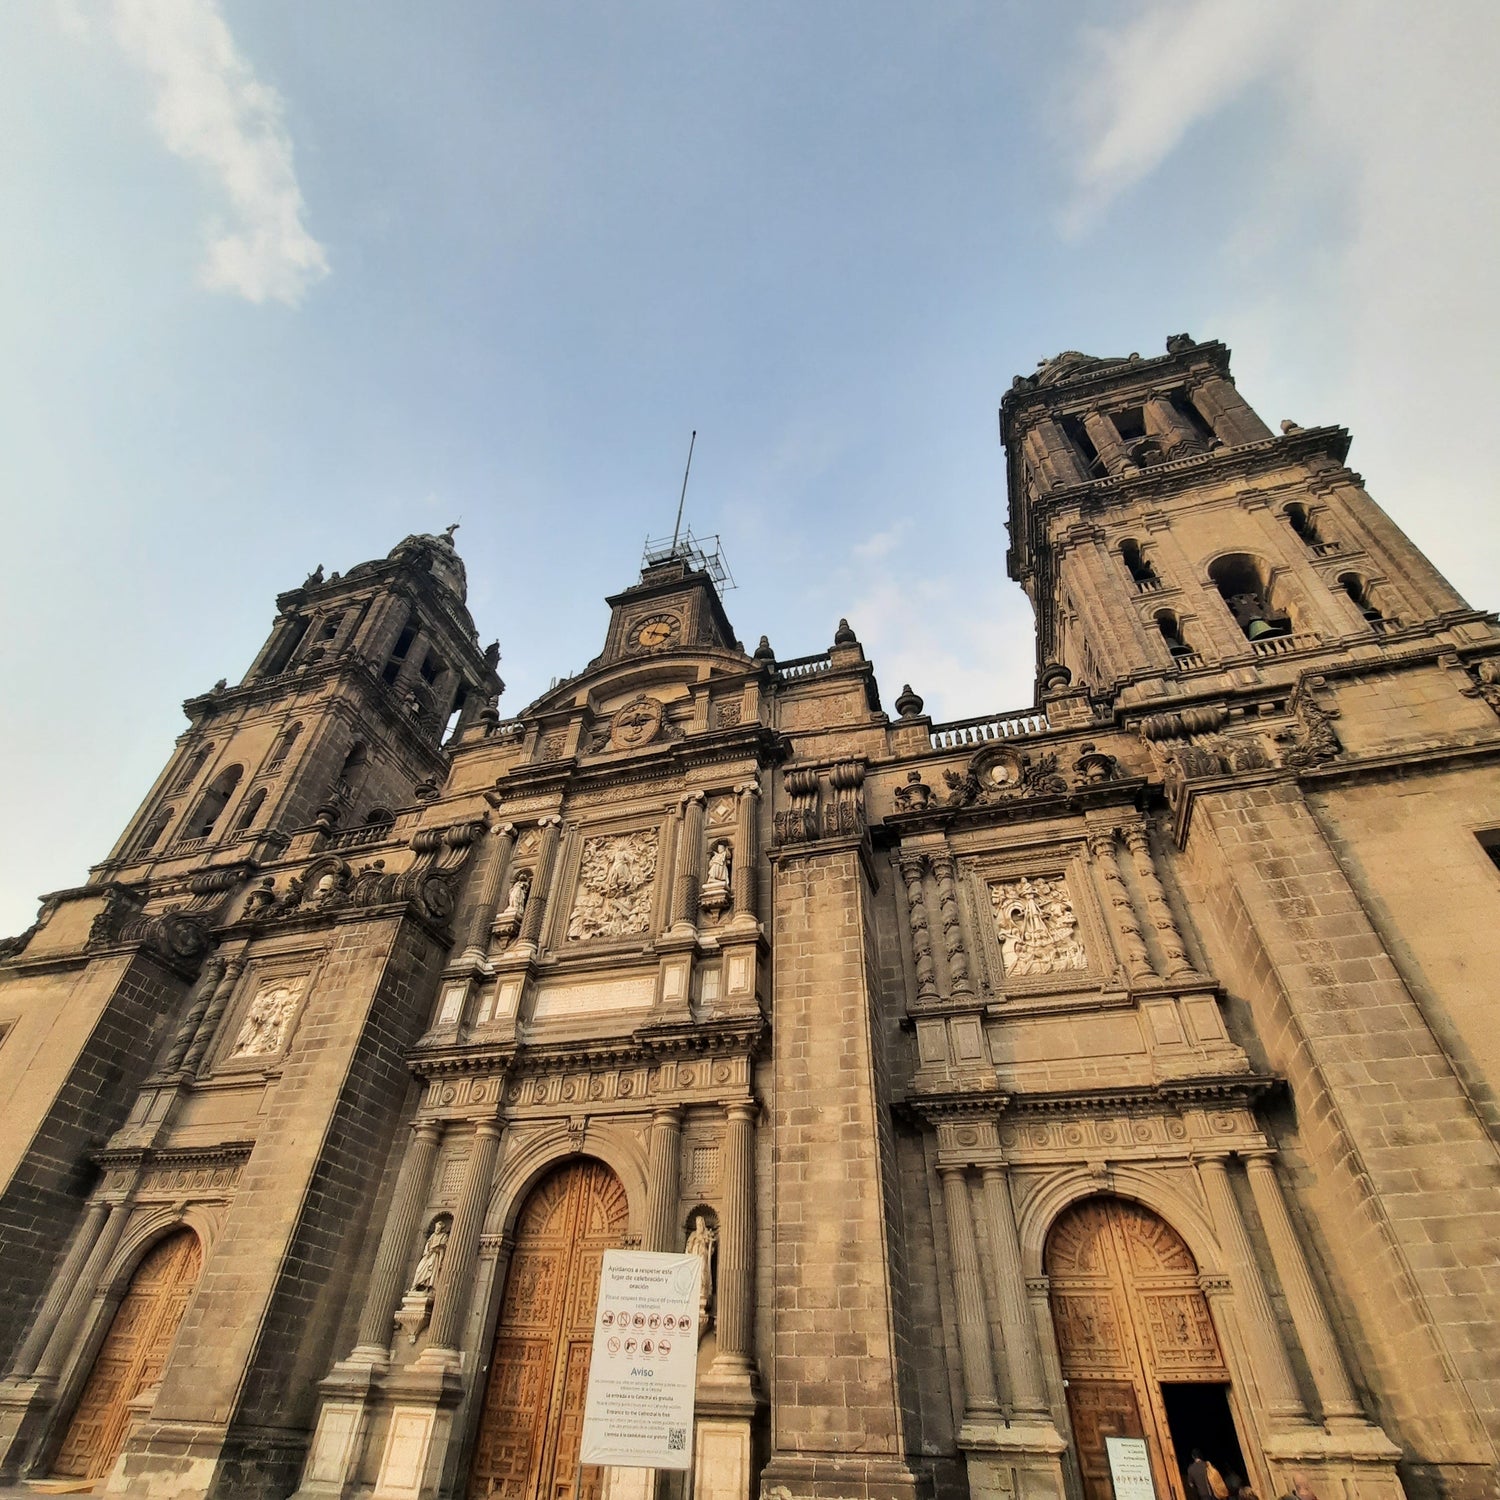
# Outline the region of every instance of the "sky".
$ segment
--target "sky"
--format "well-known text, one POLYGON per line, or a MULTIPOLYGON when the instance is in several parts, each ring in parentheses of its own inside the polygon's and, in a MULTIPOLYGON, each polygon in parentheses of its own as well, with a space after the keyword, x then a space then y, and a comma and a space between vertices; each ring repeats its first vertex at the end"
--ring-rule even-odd
POLYGON ((510 715, 599 650, 609 594, 634 580, 644 538, 671 532, 690 430, 698 431, 686 515, 699 534, 717 533, 738 586, 725 603, 748 645, 765 632, 783 658, 825 650, 846 615, 875 664, 887 705, 909 680, 939 720, 1029 705, 1034 650, 1030 606, 1004 573, 1004 466, 995 413, 1011 378, 1061 350, 1152 355, 1177 331, 1230 344, 1238 387, 1267 420, 1346 424, 1369 489, 1473 604, 1495 607, 1500 546, 1488 464, 1500 395, 1495 156, 1500 124, 1500 6, 1353 0, 1080 0, 1066 6, 986 0, 497 4, 475 0, 26 0, 0 8, 0 465, 1 553, 0 934, 26 927, 41 893, 80 884, 122 831, 185 728, 181 700, 243 673, 271 626, 276 593, 456 521, 481 641, 500 637, 510 715))

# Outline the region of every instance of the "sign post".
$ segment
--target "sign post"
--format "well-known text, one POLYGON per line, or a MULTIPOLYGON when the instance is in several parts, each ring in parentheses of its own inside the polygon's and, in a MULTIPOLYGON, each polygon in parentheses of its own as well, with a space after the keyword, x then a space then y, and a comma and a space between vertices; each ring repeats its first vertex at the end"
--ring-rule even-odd
POLYGON ((1109 1436, 1105 1439, 1107 1456, 1116 1500, 1156 1500, 1147 1444, 1144 1438, 1109 1436))
MULTIPOLYGON (((702 1260, 694 1255, 608 1250, 603 1254, 590 1368, 579 1448, 580 1479, 582 1464, 691 1470, 702 1260)), ((582 1500, 576 1483, 574 1500, 582 1500)))

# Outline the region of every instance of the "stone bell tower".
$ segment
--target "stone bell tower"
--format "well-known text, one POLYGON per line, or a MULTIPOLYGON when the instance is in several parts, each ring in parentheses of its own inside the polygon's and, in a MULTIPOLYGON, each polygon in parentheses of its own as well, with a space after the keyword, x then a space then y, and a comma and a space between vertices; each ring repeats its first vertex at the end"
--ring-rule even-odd
POLYGON ((131 882, 176 873, 207 858, 262 861, 285 850, 291 831, 318 822, 329 832, 389 826, 393 811, 411 803, 414 790, 446 774, 440 743, 478 713, 503 687, 495 672, 498 647, 481 652, 465 603, 465 571, 448 535, 407 537, 386 557, 325 578, 321 565, 299 587, 279 595, 277 623, 243 679, 232 687, 223 682, 183 704, 191 723, 160 778, 108 859, 94 869, 95 877, 131 882))
POLYGON ((1177 334, 1159 358, 1095 358, 1067 351, 1013 384, 1000 411, 1010 473, 1010 575, 1024 586, 1037 612, 1039 674, 1059 665, 1097 694, 1118 694, 1122 704, 1209 685, 1211 674, 1259 672, 1284 657, 1368 652, 1377 636, 1430 630, 1468 612, 1464 603, 1344 467, 1350 436, 1342 427, 1303 428, 1286 421, 1276 436, 1235 390, 1226 346, 1177 334))

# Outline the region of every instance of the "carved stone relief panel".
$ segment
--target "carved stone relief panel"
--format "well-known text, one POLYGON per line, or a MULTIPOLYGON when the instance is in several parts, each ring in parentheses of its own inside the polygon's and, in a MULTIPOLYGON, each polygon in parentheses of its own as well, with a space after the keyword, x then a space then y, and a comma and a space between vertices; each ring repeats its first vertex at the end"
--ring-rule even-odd
POLYGON ((1059 873, 992 882, 989 888, 1003 971, 1006 979, 1086 970, 1088 964, 1067 879, 1059 873))
POLYGON ((568 920, 567 937, 569 941, 625 936, 648 932, 658 857, 659 834, 657 829, 590 837, 583 842, 574 906, 568 920))
POLYGON ((261 979, 243 1016, 228 1053, 228 1061, 276 1057, 283 1051, 306 983, 306 977, 265 976, 261 979))

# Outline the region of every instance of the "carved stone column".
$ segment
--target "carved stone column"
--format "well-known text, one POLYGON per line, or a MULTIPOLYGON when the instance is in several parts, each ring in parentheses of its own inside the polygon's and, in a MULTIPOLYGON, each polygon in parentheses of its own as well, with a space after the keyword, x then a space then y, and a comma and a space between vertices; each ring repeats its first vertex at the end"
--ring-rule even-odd
POLYGON ((480 1120, 475 1127, 474 1141, 450 1239, 435 1289, 428 1345, 422 1356, 422 1363, 446 1362, 457 1357, 455 1340, 471 1283, 481 1229, 488 1203, 502 1126, 495 1120, 480 1120))
POLYGON ((998 1285, 996 1291, 1005 1346, 1004 1351, 1011 1398, 1016 1414, 1026 1420, 1051 1422, 1035 1328, 1021 1266, 1018 1235, 1006 1166, 990 1163, 981 1168, 983 1192, 998 1285))
POLYGON ((1285 1423, 1306 1425, 1309 1417, 1301 1399, 1254 1251, 1233 1194, 1223 1157, 1201 1157, 1197 1162, 1197 1170, 1204 1187, 1216 1231, 1228 1253, 1231 1264, 1235 1297, 1267 1413, 1285 1423))
POLYGON ((974 990, 962 928, 955 879, 955 865, 952 857, 945 854, 932 857, 932 866, 938 891, 940 920, 945 944, 951 993, 955 996, 972 998, 974 990))
POLYGON ((1153 974, 1148 951, 1137 915, 1120 867, 1116 831, 1090 833, 1088 842, 1105 882, 1106 891, 1125 953, 1126 965, 1132 978, 1150 978, 1153 974))
POLYGON ((168 1053, 162 1065, 162 1072, 168 1075, 175 1074, 182 1068, 189 1048, 202 1022, 214 994, 226 971, 227 961, 222 955, 216 954, 207 959, 195 986, 191 1001, 174 1036, 168 1053))
POLYGON ((655 1110, 650 1129, 648 1152, 648 1190, 646 1221, 642 1249, 653 1252, 667 1252, 676 1249, 675 1216, 679 1186, 679 1149, 682 1112, 680 1106, 668 1105, 655 1110))
POLYGON ((488 957, 490 930, 498 908, 501 894, 504 889, 517 834, 514 823, 505 823, 493 831, 485 841, 482 851, 482 863, 475 877, 476 893, 473 907, 469 914, 464 936, 464 945, 458 962, 463 965, 484 966, 488 957))
POLYGON ((1039 417, 1034 422, 1026 437, 1026 446, 1038 470, 1051 486, 1068 487, 1088 482, 1090 476, 1076 449, 1059 424, 1051 417, 1039 417))
POLYGON ((215 988, 180 1065, 180 1071, 186 1074, 196 1073, 213 1038, 233 990, 246 965, 243 957, 235 957, 227 961, 222 977, 215 988))
POLYGON ((905 883, 919 1000, 928 1001, 938 999, 935 969, 932 957, 930 933, 923 889, 924 860, 921 856, 910 855, 901 857, 899 865, 905 883))
POLYGON ((698 901, 702 877, 706 795, 699 790, 684 799, 678 846, 677 873, 673 894, 672 925, 676 927, 696 928, 698 901))
POLYGON ((722 1221, 718 1249, 717 1324, 718 1350, 712 1369, 715 1378, 754 1377, 754 1363, 752 1358, 754 1219, 754 1123, 758 1106, 752 1101, 737 1101, 727 1105, 723 1155, 722 1221))
POLYGON ((1203 445, 1198 433, 1186 416, 1181 413, 1166 393, 1152 393, 1143 402, 1143 414, 1147 431, 1159 441, 1163 454, 1170 458, 1183 457, 1201 449, 1203 445))
POLYGON ((734 860, 731 869, 731 895, 736 922, 755 924, 757 917, 758 819, 760 788, 756 782, 751 781, 737 785, 736 830, 734 860))
POLYGON ((539 941, 543 920, 550 896, 550 889, 560 836, 561 818, 554 815, 540 820, 539 825, 542 831, 534 875, 519 930, 518 942, 535 948, 539 941))
POLYGON ((127 1200, 109 1204, 109 1213, 77 1278, 68 1295, 34 1373, 38 1380, 55 1381, 65 1367, 81 1322, 90 1303, 101 1289, 99 1283, 122 1235, 131 1211, 131 1203, 127 1200))
POLYGON ((1145 895, 1149 918, 1157 932, 1165 962, 1166 978, 1193 976, 1196 972, 1188 956, 1173 913, 1156 869, 1147 831, 1144 826, 1135 825, 1123 829, 1123 837, 1133 857, 1138 877, 1145 895))
POLYGON ((965 1168, 951 1165, 939 1167, 953 1264, 953 1278, 958 1314, 958 1329, 965 1398, 965 1420, 993 1420, 999 1413, 993 1358, 965 1168))
POLYGON ((1191 399, 1213 429, 1217 437, 1231 446, 1260 442, 1273 436, 1270 430, 1239 393, 1231 380, 1216 373, 1203 373, 1187 386, 1191 399))
POLYGON ((395 1312, 403 1289, 404 1274, 430 1186, 433 1163, 445 1127, 441 1121, 424 1121, 416 1124, 398 1175, 384 1231, 369 1280, 352 1359, 382 1363, 388 1356, 395 1312))
POLYGON ((14 1359, 11 1373, 18 1378, 32 1376, 71 1295, 80 1281, 80 1274, 96 1244, 113 1206, 106 1200, 96 1198, 88 1204, 83 1220, 63 1261, 51 1280, 46 1297, 14 1359))
POLYGON ((1112 474, 1135 469, 1135 465, 1128 455, 1127 449, 1112 421, 1102 413, 1090 412, 1084 416, 1084 425, 1089 437, 1106 469, 1112 474))
POLYGON ((1302 1244, 1290 1218, 1273 1161, 1268 1153, 1247 1156, 1246 1168, 1255 1201, 1327 1423, 1367 1423, 1353 1386, 1313 1281, 1302 1244))

